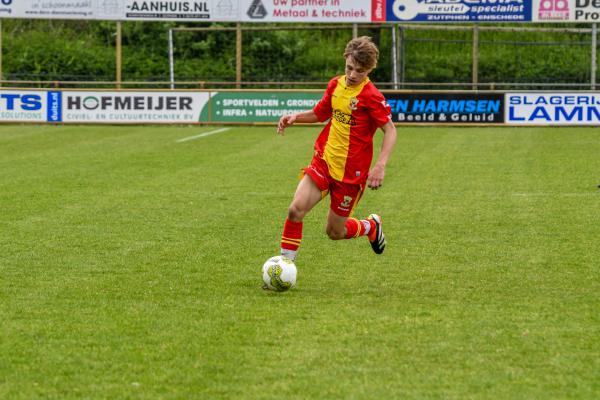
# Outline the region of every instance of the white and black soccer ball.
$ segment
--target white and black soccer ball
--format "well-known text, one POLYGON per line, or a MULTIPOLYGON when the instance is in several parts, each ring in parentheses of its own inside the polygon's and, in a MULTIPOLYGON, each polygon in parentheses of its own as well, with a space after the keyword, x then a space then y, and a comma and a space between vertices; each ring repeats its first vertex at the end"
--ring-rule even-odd
POLYGON ((265 288, 276 291, 285 291, 295 286, 297 275, 297 268, 293 261, 286 257, 282 256, 275 256, 268 259, 264 264, 262 268, 262 272, 263 280, 265 284, 265 288))

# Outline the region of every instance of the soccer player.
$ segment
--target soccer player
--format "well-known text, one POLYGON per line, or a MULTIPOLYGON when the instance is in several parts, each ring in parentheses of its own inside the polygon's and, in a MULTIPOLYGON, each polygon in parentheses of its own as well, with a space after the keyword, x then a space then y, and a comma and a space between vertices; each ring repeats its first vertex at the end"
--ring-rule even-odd
POLYGON ((318 136, 314 146, 314 154, 311 164, 303 169, 304 173, 289 207, 281 239, 281 255, 295 260, 301 243, 303 218, 315 205, 329 194, 330 198, 330 207, 325 231, 331 240, 349 239, 367 236, 374 252, 381 255, 386 245, 381 216, 372 214, 361 220, 350 217, 365 189, 365 184, 372 189, 381 188, 384 178, 385 168, 396 141, 397 133, 391 118, 391 109, 380 92, 367 77, 376 66, 379 54, 377 46, 372 42, 370 37, 362 36, 349 41, 343 54, 345 61, 345 75, 334 77, 329 83, 321 100, 312 110, 282 116, 279 121, 277 133, 282 135, 287 127, 295 123, 315 123, 330 120, 318 136), (373 156, 373 138, 378 127, 383 130, 384 136, 380 153, 374 166, 370 169, 373 156))

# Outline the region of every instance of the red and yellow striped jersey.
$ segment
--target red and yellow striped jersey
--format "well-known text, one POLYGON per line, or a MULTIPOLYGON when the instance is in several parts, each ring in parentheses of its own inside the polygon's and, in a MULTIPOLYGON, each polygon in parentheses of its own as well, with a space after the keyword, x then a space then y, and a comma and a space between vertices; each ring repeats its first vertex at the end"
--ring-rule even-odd
POLYGON ((360 184, 366 181, 373 155, 373 137, 377 129, 391 120, 391 109, 387 104, 383 96, 375 86, 368 78, 359 85, 352 87, 348 87, 344 76, 333 78, 329 83, 323 97, 313 110, 320 122, 331 119, 321 132, 315 143, 314 149, 327 163, 330 175, 338 181, 355 184, 360 184))

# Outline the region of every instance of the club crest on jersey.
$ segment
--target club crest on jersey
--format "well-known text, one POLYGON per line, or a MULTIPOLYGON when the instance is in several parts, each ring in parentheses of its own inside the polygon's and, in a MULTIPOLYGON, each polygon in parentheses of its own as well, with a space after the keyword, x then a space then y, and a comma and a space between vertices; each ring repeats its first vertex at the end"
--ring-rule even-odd
POLYGON ((359 100, 357 98, 353 97, 351 99, 350 97, 350 102, 349 106, 350 110, 357 110, 357 106, 359 102, 359 100))

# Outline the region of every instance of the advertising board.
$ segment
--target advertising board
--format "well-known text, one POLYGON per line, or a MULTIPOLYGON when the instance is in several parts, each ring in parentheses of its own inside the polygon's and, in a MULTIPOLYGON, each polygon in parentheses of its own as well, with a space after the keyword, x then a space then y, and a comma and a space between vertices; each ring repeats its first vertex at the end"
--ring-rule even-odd
POLYGON ((504 99, 502 94, 477 94, 449 92, 445 93, 383 93, 392 111, 392 121, 399 123, 422 123, 426 124, 437 123, 462 124, 498 124, 504 122, 504 99))
POLYGON ((99 18, 113 19, 115 14, 119 14, 123 20, 145 20, 214 21, 239 21, 239 0, 162 0, 158 1, 154 0, 112 0, 112 7, 103 6, 98 14, 99 18))
POLYGON ((363 0, 239 0, 241 12, 240 19, 247 22, 355 22, 371 22, 371 2, 363 0))
POLYGON ((594 23, 600 21, 600 0, 0 0, 0 18, 52 19, 106 20, 233 22, 334 23, 407 22, 427 23, 478 22, 563 22, 594 23))
MULTIPOLYGON (((113 91, 91 90, 82 91, 70 90, 58 91, 54 90, 2 89, 0 93, 0 122, 75 123, 187 124, 206 123, 234 123, 239 124, 276 123, 282 115, 312 109, 322 97, 321 91, 170 91, 113 91)), ((600 125, 600 92, 520 92, 498 93, 442 92, 409 92, 383 91, 386 101, 390 105, 393 122, 400 124, 414 124, 499 125, 600 125)))
POLYGON ((57 19, 86 19, 109 20, 184 20, 207 21, 239 21, 239 0, 120 0, 2 0, 0 7, 0 18, 57 19))
POLYGON ((157 124, 169 123, 180 124, 207 123, 240 123, 244 124, 277 122, 283 114, 311 110, 321 98, 323 93, 306 91, 243 92, 141 91, 77 91, 73 90, 55 91, 2 90, 0 94, 0 122, 116 123, 157 124))
POLYGON ((281 116, 285 114, 304 111, 312 109, 322 97, 322 92, 291 92, 215 92, 211 97, 210 110, 207 106, 202 110, 201 121, 233 123, 264 122, 277 122, 281 116))
POLYGON ((570 20, 574 22, 584 22, 595 23, 600 22, 600 0, 576 0, 573 2, 572 0, 568 3, 575 3, 571 5, 572 13, 572 17, 570 20))
POLYGON ((97 0, 2 0, 0 6, 0 17, 9 18, 49 19, 94 19, 95 16, 94 11, 97 0))
POLYGON ((386 0, 386 20, 393 22, 507 22, 524 22, 531 21, 532 15, 532 0, 386 0))
POLYGON ((62 91, 62 114, 64 122, 117 123, 197 123, 200 118, 200 112, 208 101, 210 95, 206 92, 183 92, 121 91, 117 92, 101 91, 62 91))
POLYGON ((174 21, 231 22, 325 22, 330 23, 371 22, 371 1, 359 0, 0 0, 0 18, 55 19, 76 19, 174 21))
POLYGON ((533 3, 533 10, 532 18, 533 22, 551 22, 555 23, 564 22, 589 23, 596 23, 600 21, 600 0, 535 0, 533 3))
POLYGON ((571 20, 572 5, 568 0, 541 0, 533 2, 533 10, 532 19, 537 22, 563 22, 571 20))
POLYGON ((505 93, 505 120, 507 124, 526 125, 600 125, 600 93, 590 93, 581 92, 577 93, 505 93))
POLYGON ((57 122, 61 120, 60 100, 61 92, 51 91, 10 90, 0 90, 0 121, 21 122, 57 122))

